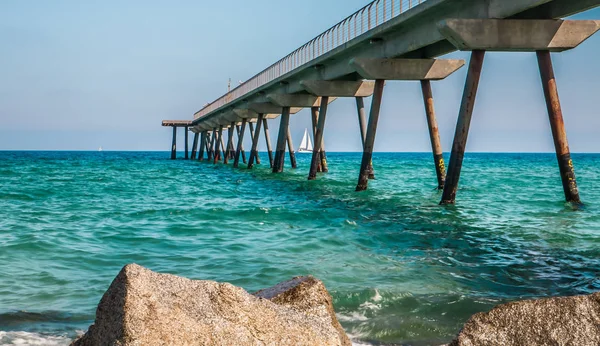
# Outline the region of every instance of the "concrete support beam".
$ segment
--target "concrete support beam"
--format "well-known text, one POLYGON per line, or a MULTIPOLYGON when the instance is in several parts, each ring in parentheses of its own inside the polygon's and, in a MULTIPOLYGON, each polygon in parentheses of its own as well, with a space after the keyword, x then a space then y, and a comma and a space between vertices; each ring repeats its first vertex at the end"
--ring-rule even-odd
POLYGON ((534 51, 545 50, 553 52, 558 52, 574 48, 598 31, 600 27, 600 21, 594 20, 531 20, 509 19, 446 19, 438 24, 439 32, 458 49, 469 51, 475 50, 498 51, 534 51))
POLYGON ((184 138, 185 144, 184 142, 185 155, 185 159, 188 160, 189 158, 189 129, 186 125, 186 127, 184 127, 184 138))
POLYGON ((198 155, 198 159, 199 161, 203 161, 204 159, 204 155, 206 144, 206 136, 207 134, 204 130, 200 135, 200 147, 198 155))
POLYGON ((290 128, 288 127, 286 136, 287 138, 288 151, 292 168, 295 169, 297 168, 297 164, 295 154, 293 142, 291 134, 290 128))
MULTIPOLYGON (((248 103, 246 107, 257 115, 254 117, 257 118, 259 114, 264 114, 264 118, 273 119, 280 116, 283 111, 283 107, 274 104, 270 102, 258 102, 254 103, 248 103)), ((290 114, 295 114, 301 111, 303 109, 300 107, 290 107, 290 114)))
POLYGON ((442 190, 444 188, 445 180, 445 165, 441 143, 434 106, 434 103, 430 81, 421 81, 421 85, 423 97, 427 120, 435 167, 438 185, 438 190, 442 190))
POLYGON ((327 96, 324 96, 321 101, 321 105, 318 117, 317 127, 315 132, 312 158, 309 173, 308 180, 315 180, 320 162, 322 167, 322 156, 320 152, 322 147, 324 129, 327 112, 329 101, 327 96))
POLYGON ((341 97, 368 97, 373 94, 374 86, 374 81, 331 81, 309 80, 304 80, 299 82, 306 92, 318 96, 341 97))
POLYGON ((273 173, 279 173, 283 172, 285 157, 285 149, 287 134, 287 130, 289 126, 289 122, 290 116, 289 111, 289 107, 284 107, 281 118, 277 142, 273 168, 273 173))
POLYGON ((207 158, 208 162, 212 161, 213 155, 213 139, 214 137, 212 132, 207 132, 206 138, 207 158))
POLYGON ((263 121, 264 134, 268 153, 270 165, 270 168, 273 168, 274 162, 273 154, 272 149, 271 143, 269 130, 268 126, 268 122, 266 118, 264 118, 263 121))
POLYGON ((356 191, 363 191, 367 189, 368 185, 371 163, 372 165, 372 160, 374 144, 383 94, 385 82, 384 80, 377 80, 375 90, 372 101, 366 136, 364 143, 362 160, 356 191))
POLYGON ((224 157, 224 163, 227 165, 231 156, 231 151, 233 138, 233 134, 235 130, 235 122, 232 122, 228 130, 228 137, 226 149, 224 157))
POLYGON ((561 106, 558 93, 550 52, 546 51, 538 51, 537 55, 541 78, 549 116, 554 143, 566 201, 573 203, 581 203, 576 180, 573 163, 571 158, 570 151, 563 119, 561 106))
MULTIPOLYGON (((240 147, 241 149, 241 153, 242 161, 245 165, 247 162, 246 155, 243 144, 243 136, 241 135, 242 129, 245 131, 245 126, 242 126, 242 128, 240 128, 240 125, 236 125, 236 128, 238 136, 238 141, 240 141, 242 142, 240 147)), ((247 119, 243 119, 242 121, 242 125, 246 122, 247 124, 247 119)), ((238 151, 239 150, 236 150, 236 155, 238 151)))
MULTIPOLYGON (((255 135, 254 124, 251 122, 249 122, 249 126, 251 138, 254 142, 255 135)), ((258 154, 258 151, 256 151, 255 156, 256 163, 260 165, 261 163, 260 158, 258 154)), ((257 135, 259 135, 261 131, 257 131, 257 135)), ((263 119, 258 119, 261 120, 263 119)), ((258 120, 257 123, 258 125, 258 120)), ((251 154, 252 156, 252 153, 251 154)))
POLYGON ((368 79, 395 80, 439 80, 444 79, 459 69, 465 64, 465 60, 435 59, 383 59, 355 58, 350 61, 351 67, 364 78, 368 79))
POLYGON ((215 148, 215 153, 213 161, 213 164, 216 164, 218 160, 219 162, 221 159, 221 147, 223 146, 222 141, 222 137, 223 127, 222 125, 218 127, 220 128, 219 129, 217 134, 215 130, 215 135, 217 138, 217 140, 215 148))
POLYGON ((173 126, 172 144, 171 151, 171 160, 175 160, 176 158, 176 143, 177 131, 177 127, 175 126, 173 126))
MULTIPOLYGON (((253 134, 251 130, 252 138, 252 145, 251 152, 248 164, 248 169, 252 169, 253 167, 255 158, 258 158, 258 143, 260 134, 261 126, 263 123, 263 114, 259 114, 258 116, 258 120, 256 124, 256 132, 255 130, 253 134)), ((261 164, 259 163, 257 159, 257 164, 261 164)))
MULTIPOLYGON (((359 125, 363 150, 364 150, 365 146, 366 139, 367 123, 364 105, 364 99, 361 97, 357 97, 356 100, 357 109, 359 125)), ((374 170, 372 162, 371 161, 369 168, 369 179, 371 180, 375 179, 374 170)))
POLYGON ((238 134, 238 140, 236 154, 233 167, 238 168, 239 166, 239 162, 240 156, 243 151, 243 140, 247 122, 246 118, 242 120, 241 129, 237 126, 238 134))
POLYGON ((197 154, 197 150, 199 137, 199 133, 195 132, 194 131, 194 136, 193 140, 191 156, 191 160, 195 160, 197 154))
POLYGON ((298 107, 302 108, 311 107, 315 105, 318 100, 318 97, 308 94, 267 94, 267 99, 274 104, 281 107, 298 107))
POLYGON ((471 53, 471 59, 459 112, 454 138, 445 184, 442 197, 440 204, 454 204, 464 157, 472 115, 474 108, 485 55, 485 51, 476 50, 471 53))

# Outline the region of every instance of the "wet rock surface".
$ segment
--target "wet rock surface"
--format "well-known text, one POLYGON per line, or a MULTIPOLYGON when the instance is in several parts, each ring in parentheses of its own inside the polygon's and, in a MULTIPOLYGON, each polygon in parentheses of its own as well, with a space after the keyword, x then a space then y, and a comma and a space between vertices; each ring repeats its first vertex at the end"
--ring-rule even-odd
POLYGON ((600 345, 600 292, 586 296, 562 297, 534 300, 528 300, 499 305, 489 312, 476 314, 467 322, 458 336, 450 345, 454 346, 505 345, 552 345, 595 346, 600 345))
POLYGON ((251 295, 241 288, 225 283, 191 280, 173 275, 156 273, 134 264, 123 268, 102 298, 96 312, 96 320, 85 335, 72 343, 76 346, 103 345, 352 345, 339 324, 333 310, 332 299, 322 283, 313 277, 299 277, 251 295))

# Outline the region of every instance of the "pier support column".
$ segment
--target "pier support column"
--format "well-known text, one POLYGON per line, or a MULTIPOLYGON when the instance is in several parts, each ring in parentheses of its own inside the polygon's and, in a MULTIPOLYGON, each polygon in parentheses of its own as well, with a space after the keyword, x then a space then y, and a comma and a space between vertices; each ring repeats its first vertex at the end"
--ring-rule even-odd
POLYGON ((176 145, 177 127, 175 126, 173 126, 172 146, 171 149, 171 160, 175 160, 176 158, 176 145))
POLYGON ((549 117, 559 168, 566 201, 574 203, 581 203, 575 175, 562 114, 562 111, 552 64, 551 56, 549 51, 536 51, 537 56, 549 117))
POLYGON ((283 172, 285 157, 285 149, 287 133, 287 130, 289 126, 290 112, 290 107, 283 107, 282 112, 277 142, 274 163, 273 169, 273 173, 278 173, 283 172))
POLYGON ((435 167, 438 185, 438 190, 442 190, 444 188, 445 180, 445 165, 438 127, 435 113, 434 102, 432 94, 431 84, 429 80, 422 80, 421 84, 427 120, 435 167))
POLYGON ((221 156, 222 136, 222 131, 223 127, 221 124, 219 127, 218 133, 215 133, 215 137, 217 137, 216 142, 215 149, 215 153, 213 163, 216 164, 218 160, 219 161, 221 160, 221 156))
POLYGON ((266 142, 269 159, 270 164, 270 168, 273 168, 274 162, 273 154, 272 150, 270 137, 267 119, 263 117, 263 125, 265 140, 266 142))
POLYGON ((231 154, 231 148, 233 137, 233 133, 235 129, 235 122, 231 122, 229 130, 228 128, 228 137, 225 155, 224 156, 224 164, 228 164, 231 154))
POLYGON ((195 160, 196 159, 199 136, 199 133, 194 133, 193 143, 192 145, 191 160, 195 160))
POLYGON ((208 161, 212 161, 214 156, 214 144, 215 138, 214 134, 215 132, 213 129, 213 132, 209 133, 207 133, 207 159, 208 161))
POLYGON ((369 175, 373 152, 374 142, 376 135, 377 126, 380 113, 381 104, 385 82, 383 79, 377 79, 375 86, 367 130, 363 150, 363 154, 357 187, 356 186, 356 191, 363 191, 367 189, 368 185, 369 175))
MULTIPOLYGON (((364 97, 356 97, 357 110, 358 114, 359 125, 361 134, 361 138, 363 149, 364 150, 366 138, 366 134, 367 124, 365 111, 364 104, 364 97)), ((372 160, 369 165, 369 175, 368 177, 370 180, 375 179, 374 170, 372 160)))
POLYGON ((184 126, 184 130, 185 146, 184 144, 185 152, 185 159, 188 160, 189 158, 189 147, 188 149, 189 141, 188 136, 189 132, 189 128, 186 126, 185 128, 184 126))
POLYGON ((464 156, 473 111, 485 55, 485 50, 473 50, 471 56, 467 77, 456 128, 444 190, 440 204, 454 204, 464 156))
POLYGON ((291 165, 293 169, 297 169, 297 164, 295 154, 292 138, 290 128, 288 127, 286 136, 287 138, 288 151, 289 153, 291 165))
MULTIPOLYGON (((314 138, 316 138, 316 133, 319 115, 319 107, 311 107, 311 111, 312 129, 313 141, 314 143, 314 138)), ((317 172, 322 172, 321 161, 320 157, 321 151, 319 151, 319 157, 317 161, 317 172)), ((313 148, 314 150, 314 145, 313 148)))
POLYGON ((247 121, 246 117, 242 120, 241 131, 239 126, 236 126, 236 127, 238 134, 238 140, 236 154, 233 167, 238 168, 239 166, 239 162, 240 156, 243 152, 243 140, 247 121))
POLYGON ((204 155, 206 143, 206 131, 202 131, 200 135, 200 146, 198 155, 198 159, 199 161, 203 161, 204 159, 204 155))
MULTIPOLYGON (((249 123, 250 132, 252 140, 255 136, 254 125, 253 123, 249 123)), ((256 164, 261 164, 259 154, 258 156, 258 152, 256 152, 255 155, 256 164)), ((260 135, 260 132, 256 131, 258 132, 258 135, 260 135)), ((258 129, 258 125, 257 123, 257 127, 258 129)))
MULTIPOLYGON (((252 137, 252 145, 251 152, 248 165, 248 169, 252 169, 254 162, 255 158, 258 159, 258 149, 257 151, 261 127, 263 122, 263 119, 264 115, 259 113, 258 118, 256 125, 256 131, 251 131, 252 137)), ((258 162, 257 160, 257 164, 259 164, 258 162)))
POLYGON ((326 118, 329 100, 329 96, 325 96, 321 98, 320 111, 318 115, 318 119, 317 126, 314 138, 314 143, 313 152, 310 169, 309 173, 308 180, 315 180, 319 164, 320 162, 323 170, 323 160, 321 148, 322 148, 323 136, 324 127, 326 118))
POLYGON ((238 146, 236 151, 236 155, 238 155, 237 153, 241 151, 242 162, 245 164, 247 163, 246 155, 243 144, 243 137, 242 133, 245 132, 245 128, 247 127, 243 124, 247 124, 247 120, 243 120, 241 129, 239 125, 236 125, 236 128, 238 136, 238 146))

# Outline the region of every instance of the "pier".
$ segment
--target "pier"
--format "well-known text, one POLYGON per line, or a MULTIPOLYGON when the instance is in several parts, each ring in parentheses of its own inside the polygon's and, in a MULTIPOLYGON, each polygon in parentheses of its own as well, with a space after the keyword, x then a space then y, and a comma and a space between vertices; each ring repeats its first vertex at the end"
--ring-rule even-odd
POLYGON ((600 20, 566 20, 562 18, 600 6, 599 0, 378 0, 372 2, 194 114, 192 120, 163 121, 163 126, 173 127, 171 158, 175 159, 177 127, 185 128, 185 158, 189 159, 187 143, 189 131, 194 132, 191 159, 226 164, 233 160, 233 167, 239 167, 240 161, 250 170, 254 165, 268 162, 274 174, 283 172, 287 152, 293 170, 297 167, 289 125, 290 117, 306 108, 311 110, 313 149, 311 164, 307 169, 307 178, 312 181, 328 171, 325 141, 327 112, 337 98, 355 98, 357 107, 357 114, 363 150, 362 160, 357 165, 357 191, 366 191, 370 179, 375 179, 377 164, 373 159, 373 151, 381 108, 386 83, 397 81, 420 83, 432 149, 433 164, 432 170, 437 178, 437 188, 443 191, 440 204, 455 204, 472 116, 475 112, 476 98, 486 54, 497 52, 532 52, 536 54, 566 202, 581 203, 571 157, 552 62, 551 54, 575 48, 600 29, 600 20), (449 162, 445 163, 438 129, 431 83, 442 80, 463 67, 468 69, 449 162), (443 59, 438 57, 458 50, 471 52, 470 61, 443 59), (267 122, 279 119, 279 130, 273 150, 267 122), (261 161, 257 149, 261 131, 266 139, 268 159, 261 161), (248 160, 242 143, 249 128, 252 144, 248 160), (368 117, 364 105, 364 97, 373 97, 368 117))

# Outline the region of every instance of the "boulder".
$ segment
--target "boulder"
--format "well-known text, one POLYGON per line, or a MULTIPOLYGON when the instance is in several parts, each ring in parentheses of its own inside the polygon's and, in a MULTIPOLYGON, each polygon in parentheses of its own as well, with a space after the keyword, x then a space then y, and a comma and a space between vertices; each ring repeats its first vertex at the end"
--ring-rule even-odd
POLYGON ((497 306, 489 312, 476 314, 467 322, 458 336, 450 345, 454 346, 507 345, 551 345, 596 346, 600 345, 600 292, 587 296, 563 297, 545 299, 520 301, 497 306))
POLYGON ((173 275, 156 273, 133 263, 123 268, 102 298, 97 309, 95 322, 84 336, 73 342, 73 346, 110 345, 328 345, 352 345, 334 315, 331 297, 321 282, 313 277, 300 277, 252 295, 241 288, 225 283, 191 280, 173 275))

